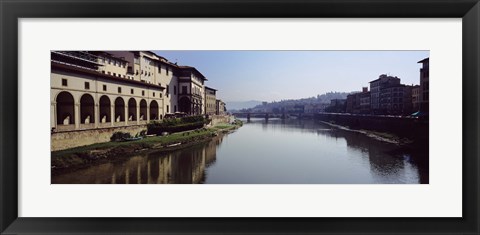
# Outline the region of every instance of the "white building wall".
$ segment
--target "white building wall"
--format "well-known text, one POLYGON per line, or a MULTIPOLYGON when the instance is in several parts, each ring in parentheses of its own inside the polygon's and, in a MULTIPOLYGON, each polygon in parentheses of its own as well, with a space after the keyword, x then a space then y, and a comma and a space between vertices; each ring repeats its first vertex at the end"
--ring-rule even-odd
POLYGON ((118 81, 87 75, 80 75, 62 71, 52 71, 51 76, 51 128, 61 129, 57 124, 57 117, 56 106, 58 94, 65 90, 73 96, 74 104, 74 117, 71 124, 74 126, 65 127, 65 129, 87 129, 111 126, 135 125, 145 123, 150 121, 150 103, 154 100, 158 103, 159 109, 158 111, 162 118, 165 111, 163 109, 164 105, 163 96, 161 90, 150 87, 118 81), (92 96, 94 101, 94 107, 95 115, 91 119, 89 125, 81 125, 80 114, 80 102, 81 98, 84 94, 88 94, 92 96), (100 99, 104 94, 110 99, 111 111, 110 124, 101 123, 99 108, 99 103, 100 99), (125 107, 125 120, 120 123, 115 123, 115 119, 113 107, 118 96, 123 99, 125 107), (132 122, 128 122, 128 102, 130 98, 134 98, 136 102, 136 112, 137 120, 132 122), (140 120, 139 109, 140 111, 140 102, 143 98, 147 104, 147 116, 144 120, 140 120), (66 79, 67 85, 62 85, 62 79, 66 79), (85 88, 85 83, 89 83, 89 89, 85 88), (106 90, 103 89, 105 85, 106 90), (117 89, 120 88, 121 92, 117 89))

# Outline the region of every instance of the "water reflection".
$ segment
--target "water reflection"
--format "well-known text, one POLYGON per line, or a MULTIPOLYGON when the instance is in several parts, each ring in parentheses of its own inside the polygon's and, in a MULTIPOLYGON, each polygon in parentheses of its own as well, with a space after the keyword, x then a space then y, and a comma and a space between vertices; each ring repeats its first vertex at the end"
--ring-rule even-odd
POLYGON ((205 183, 205 168, 214 165, 216 160, 216 148, 221 144, 223 136, 218 136, 208 143, 194 146, 187 149, 168 153, 158 152, 151 152, 141 155, 134 156, 123 162, 107 163, 52 177, 52 183, 56 183, 60 184, 67 183, 79 184, 83 183, 90 184, 179 184, 205 183))
POLYGON ((200 183, 241 184, 290 184, 375 183, 428 183, 428 157, 424 151, 403 150, 394 145, 383 143, 359 133, 335 129, 323 124, 308 120, 252 119, 233 134, 218 136, 208 142, 170 153, 151 152, 132 157, 122 162, 102 164, 73 172, 52 177, 52 183, 127 184, 196 184, 200 183))

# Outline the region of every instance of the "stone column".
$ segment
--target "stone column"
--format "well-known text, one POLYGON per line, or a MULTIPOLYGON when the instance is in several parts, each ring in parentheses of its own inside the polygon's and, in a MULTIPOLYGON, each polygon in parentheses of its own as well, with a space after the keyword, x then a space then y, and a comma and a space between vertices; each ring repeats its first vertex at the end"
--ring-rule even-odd
POLYGON ((57 126, 57 117, 58 119, 57 115, 56 108, 57 103, 55 102, 51 102, 50 118, 51 122, 51 128, 56 128, 57 126))
POLYGON ((80 119, 80 103, 75 103, 74 108, 74 117, 75 129, 79 129, 80 127, 81 120, 80 119))
POLYGON ((140 106, 141 105, 137 104, 136 109, 136 115, 137 119, 136 117, 137 125, 141 124, 140 123, 140 106))
POLYGON ((100 120, 100 116, 99 118, 100 114, 100 107, 98 103, 95 103, 94 108, 94 117, 95 115, 94 122, 94 128, 98 128, 99 126, 100 120))
POLYGON ((129 119, 128 114, 128 104, 125 105, 124 113, 124 117, 125 125, 128 125, 128 117, 129 119))
POLYGON ((115 120, 115 112, 114 107, 116 106, 112 105, 111 106, 111 115, 110 113, 111 117, 110 122, 111 126, 114 126, 115 120))
POLYGON ((147 115, 146 113, 147 117, 146 118, 148 124, 150 121, 150 104, 147 104, 147 115))

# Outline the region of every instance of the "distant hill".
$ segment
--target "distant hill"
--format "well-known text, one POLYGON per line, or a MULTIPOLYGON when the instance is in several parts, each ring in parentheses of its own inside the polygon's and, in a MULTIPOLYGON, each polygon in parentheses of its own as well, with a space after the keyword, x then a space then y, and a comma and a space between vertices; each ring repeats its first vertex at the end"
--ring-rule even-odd
POLYGON ((316 96, 318 97, 312 97, 297 99, 288 99, 277 101, 271 102, 264 105, 260 103, 255 107, 253 108, 259 109, 263 109, 267 108, 271 109, 278 108, 284 108, 293 106, 297 105, 316 104, 329 104, 332 99, 346 99, 348 95, 356 92, 327 92, 327 93, 319 95, 316 96))
POLYGON ((252 100, 250 101, 227 101, 226 103, 226 107, 228 111, 232 110, 236 110, 252 108, 262 103, 261 101, 252 100))

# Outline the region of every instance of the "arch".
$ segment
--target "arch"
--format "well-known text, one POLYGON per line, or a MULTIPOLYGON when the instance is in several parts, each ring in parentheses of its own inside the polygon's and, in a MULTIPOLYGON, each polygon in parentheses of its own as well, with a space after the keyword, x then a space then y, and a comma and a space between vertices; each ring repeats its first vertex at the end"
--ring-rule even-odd
POLYGON ((100 109, 100 123, 111 122, 111 103, 109 98, 105 95, 102 95, 99 101, 100 109))
POLYGON ((145 99, 142 99, 140 102, 140 117, 139 115, 140 120, 147 120, 147 103, 145 99))
POLYGON ((119 97, 115 99, 115 122, 120 122, 125 121, 125 103, 123 99, 124 98, 119 97))
POLYGON ((191 113, 191 102, 189 98, 187 97, 182 97, 179 101, 179 111, 182 112, 189 114, 191 113))
POLYGON ((134 98, 130 98, 128 102, 128 120, 131 121, 136 121, 137 119, 137 104, 135 99, 134 98))
POLYGON ((158 120, 159 113, 158 112, 159 108, 158 110, 158 103, 154 100, 152 100, 150 104, 150 120, 158 120))
POLYGON ((62 125, 68 125, 73 124, 75 123, 74 106, 74 98, 69 92, 63 91, 57 95, 56 100, 56 106, 57 124, 62 125))
POLYGON ((80 100, 80 123, 85 124, 95 123, 94 105, 94 101, 93 97, 89 94, 83 94, 80 100))

